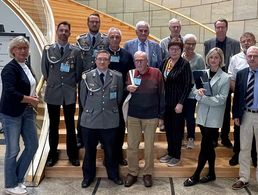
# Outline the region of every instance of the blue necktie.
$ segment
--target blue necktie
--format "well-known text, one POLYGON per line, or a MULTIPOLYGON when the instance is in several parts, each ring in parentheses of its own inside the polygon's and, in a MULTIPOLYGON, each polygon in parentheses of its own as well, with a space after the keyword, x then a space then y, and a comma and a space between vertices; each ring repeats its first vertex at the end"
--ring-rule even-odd
POLYGON ((143 42, 140 43, 140 48, 142 52, 145 52, 145 43, 143 42))

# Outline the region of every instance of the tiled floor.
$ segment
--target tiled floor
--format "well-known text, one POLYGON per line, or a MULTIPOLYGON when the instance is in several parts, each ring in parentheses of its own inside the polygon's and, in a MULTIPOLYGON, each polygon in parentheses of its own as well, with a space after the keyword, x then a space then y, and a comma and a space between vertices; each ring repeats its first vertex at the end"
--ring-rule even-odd
MULTIPOLYGON (((204 195, 208 194, 221 195, 238 195, 236 194, 257 195, 258 193, 258 183, 252 179, 248 188, 237 191, 232 190, 231 187, 235 179, 233 178, 217 178, 217 180, 208 184, 200 184, 193 187, 184 188, 182 183, 187 178, 155 178, 153 187, 149 188, 144 188, 142 178, 138 178, 138 180, 136 184, 129 188, 126 188, 122 186, 118 186, 114 184, 106 178, 100 178, 96 179, 94 183, 87 189, 83 189, 80 187, 81 179, 75 178, 45 178, 38 187, 28 187, 28 194, 33 195, 89 195, 93 194, 100 195, 132 195, 130 194, 137 195, 179 195, 198 194, 204 195)), ((5 146, 0 144, 0 193, 4 194, 4 175, 3 173, 4 163, 3 163, 5 146)), ((2 139, 2 135, 0 135, 0 140, 2 139)))

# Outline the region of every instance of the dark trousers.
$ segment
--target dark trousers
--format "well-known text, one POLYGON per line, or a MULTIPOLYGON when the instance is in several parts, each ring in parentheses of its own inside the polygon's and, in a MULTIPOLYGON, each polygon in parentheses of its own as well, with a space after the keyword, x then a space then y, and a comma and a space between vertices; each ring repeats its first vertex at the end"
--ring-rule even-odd
POLYGON ((105 165, 107 172, 108 178, 111 179, 118 178, 119 174, 119 169, 117 160, 115 158, 114 150, 116 146, 114 145, 115 141, 117 132, 117 128, 105 129, 91 129, 83 127, 82 128, 82 132, 83 140, 85 144, 85 152, 82 170, 83 170, 83 175, 84 179, 87 179, 92 180, 95 178, 96 174, 96 148, 99 142, 99 141, 104 145, 105 165))
POLYGON ((220 136, 223 143, 223 140, 227 140, 229 139, 230 125, 230 119, 231 103, 231 91, 230 91, 227 98, 225 111, 224 116, 223 125, 221 129, 221 136, 220 136))
MULTIPOLYGON (((234 125, 234 144, 233 149, 234 155, 239 156, 240 148, 240 126, 234 125)), ((252 141, 252 145, 251 156, 253 160, 253 162, 256 162, 257 161, 257 157, 256 146, 255 136, 254 136, 252 141)))
POLYGON ((165 124, 166 134, 168 146, 168 155, 172 156, 173 158, 180 159, 181 155, 181 149, 182 141, 184 130, 184 120, 183 113, 178 114, 173 111, 166 111, 165 116, 165 124))
POLYGON ((201 134, 202 134, 201 147, 198 159, 198 163, 197 168, 193 176, 198 179, 199 179, 201 172, 203 169, 207 161, 208 161, 209 166, 209 170, 208 175, 215 176, 215 161, 216 155, 214 145, 215 140, 216 142, 216 136, 219 129, 217 128, 210 128, 202 126, 200 126, 201 134))
POLYGON ((186 121, 187 133, 187 138, 195 138, 195 116, 194 118, 196 103, 197 101, 194 99, 187 98, 184 103, 183 109, 183 113, 185 121, 186 121))
POLYGON ((116 157, 118 161, 119 162, 123 160, 124 159, 123 154, 123 149, 122 147, 124 142, 125 130, 125 123, 123 117, 122 110, 122 106, 120 106, 119 109, 120 118, 119 125, 117 132, 115 143, 115 151, 116 157))
MULTIPOLYGON (((78 151, 76 142, 75 125, 74 119, 75 109, 75 104, 71 104, 69 105, 63 105, 64 116, 65 120, 66 130, 66 138, 67 154, 70 160, 71 159, 77 159, 78 157, 78 151)), ((49 131, 49 142, 50 148, 49 157, 53 158, 57 158, 57 148, 59 141, 59 134, 58 129, 59 131, 60 115, 60 105, 55 105, 47 104, 50 122, 49 131)))

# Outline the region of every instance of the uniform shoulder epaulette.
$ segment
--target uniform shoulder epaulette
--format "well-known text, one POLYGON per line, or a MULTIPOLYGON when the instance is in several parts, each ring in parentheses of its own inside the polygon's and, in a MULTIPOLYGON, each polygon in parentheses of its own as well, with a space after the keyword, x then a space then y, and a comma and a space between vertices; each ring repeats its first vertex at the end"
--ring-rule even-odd
POLYGON ((93 70, 91 69, 83 71, 82 75, 82 79, 86 79, 86 75, 93 70))
POLYGON ((81 34, 76 37, 76 41, 77 40, 85 36, 87 36, 88 33, 85 33, 81 34))
POLYGON ((54 45, 55 44, 48 44, 44 46, 44 50, 48 50, 50 47, 54 45))
POLYGON ((101 37, 107 37, 108 36, 107 33, 101 33, 101 37))

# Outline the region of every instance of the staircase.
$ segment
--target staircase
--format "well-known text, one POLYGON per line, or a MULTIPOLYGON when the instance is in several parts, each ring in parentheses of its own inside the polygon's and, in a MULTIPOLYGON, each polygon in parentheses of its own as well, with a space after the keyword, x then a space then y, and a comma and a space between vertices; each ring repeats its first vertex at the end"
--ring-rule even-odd
MULTIPOLYGON (((171 167, 167 167, 167 165, 163 163, 159 163, 159 158, 165 154, 167 146, 165 133, 161 132, 157 129, 155 145, 154 144, 155 152, 154 156, 155 160, 154 177, 187 177, 192 175, 197 165, 198 156, 200 148, 201 135, 198 127, 196 129, 196 135, 195 148, 190 150, 182 146, 182 162, 179 166, 171 167)), ((86 20, 89 15, 95 11, 92 9, 69 0, 48 0, 53 11, 55 22, 57 24, 62 21, 66 20, 71 23, 71 27, 72 33, 70 39, 70 43, 75 43, 78 35, 87 32, 87 27, 86 20)), ((60 135, 59 146, 60 154, 58 163, 53 167, 45 167, 45 177, 82 177, 82 172, 81 167, 73 167, 69 162, 66 153, 66 148, 65 143, 66 137, 63 113, 62 113, 59 133, 60 135)), ((238 177, 239 166, 231 167, 228 165, 228 161, 231 157, 233 153, 231 149, 226 148, 219 145, 216 149, 216 171, 217 177, 238 177)), ((102 13, 100 13, 101 21, 101 32, 106 32, 111 26, 118 27, 123 32, 121 45, 123 45, 125 41, 135 38, 135 29, 132 27, 102 13)), ((106 171, 103 165, 103 158, 104 154, 102 149, 97 149, 97 177, 107 177, 106 171)), ((19 1, 24 10, 30 12, 31 14, 27 13, 33 18, 33 13, 32 9, 28 9, 33 5, 31 0, 26 0, 22 1, 19 1)), ((144 151, 143 141, 140 145, 139 157, 140 161, 140 167, 143 167, 144 163, 143 159, 144 151)), ((120 172, 124 177, 127 173, 127 167, 120 167, 120 172)), ((127 141, 127 137, 125 137, 125 142, 123 147, 125 156, 126 156, 127 141)), ((84 154, 84 149, 80 149, 80 154, 81 166, 84 154)), ((252 166, 251 172, 253 178, 255 174, 255 170, 252 166)), ((231 129, 230 135, 231 141, 233 138, 233 134, 231 129)), ((40 21, 35 19, 34 21, 40 26, 40 21)), ((75 117, 77 121, 78 108, 75 117)), ((207 167, 206 165, 204 172, 207 172, 207 167)), ((42 25, 42 31, 44 28, 42 25)))
POLYGON ((122 47, 126 41, 135 38, 136 36, 134 27, 133 27, 128 24, 126 24, 110 16, 93 9, 84 5, 75 2, 70 0, 49 0, 49 3, 52 9, 56 26, 59 22, 63 21, 67 21, 72 24, 71 25, 71 33, 70 40, 71 44, 76 42, 76 38, 78 35, 86 33, 88 31, 87 22, 87 18, 88 16, 96 11, 100 14, 101 25, 100 28, 100 32, 104 33, 108 33, 107 32, 110 27, 115 27, 119 28, 122 32, 122 36, 121 45, 122 47))
MULTIPOLYGON (((196 134, 195 149, 186 149, 186 147, 182 146, 182 153, 181 157, 182 163, 178 166, 173 167, 169 167, 164 163, 159 163, 159 158, 165 154, 167 149, 166 136, 164 132, 161 132, 157 129, 155 142, 154 147, 155 154, 154 155, 155 160, 154 177, 188 177, 192 175, 197 165, 200 146, 201 134, 198 127, 196 129, 196 134)), ((66 153, 66 149, 65 142, 66 136, 64 127, 63 122, 60 126, 59 135, 60 133, 60 142, 58 147, 60 151, 59 162, 53 167, 45 167, 45 177, 77 177, 82 178, 82 172, 81 167, 75 167, 70 164, 67 157, 66 153)), ((239 170, 239 166, 231 167, 228 163, 229 159, 232 157, 233 153, 232 149, 224 147, 220 145, 216 148, 216 177, 238 177, 239 170)), ((103 159, 104 155, 102 149, 98 148, 97 151, 97 177, 107 177, 106 171, 103 165, 103 159)), ((140 144, 139 157, 140 161, 139 162, 141 169, 144 165, 144 144, 142 141, 140 144)), ((127 173, 127 167, 120 166, 120 174, 125 177, 127 173)), ((125 141, 123 147, 124 153, 126 157, 127 140, 127 136, 125 136, 125 141)), ((84 149, 80 149, 80 155, 79 155, 82 165, 84 153, 84 149)), ((251 170, 252 177, 255 177, 255 168, 252 167, 251 170)), ((233 140, 233 125, 230 134, 230 139, 233 140)), ((206 164, 203 174, 207 173, 208 169, 206 164)), ((140 170, 140 176, 142 176, 142 172, 140 170)))

